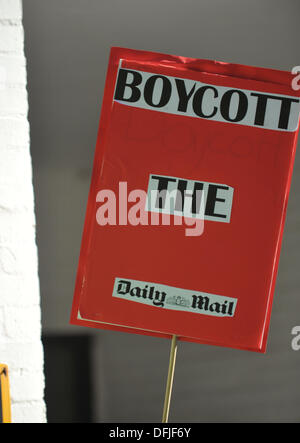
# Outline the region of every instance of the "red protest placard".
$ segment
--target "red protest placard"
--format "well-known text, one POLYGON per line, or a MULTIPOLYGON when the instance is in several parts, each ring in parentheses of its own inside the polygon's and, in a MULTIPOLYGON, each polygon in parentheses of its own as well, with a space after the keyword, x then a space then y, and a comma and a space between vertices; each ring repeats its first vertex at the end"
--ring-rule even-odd
POLYGON ((118 48, 111 48, 91 184, 88 202, 71 317, 71 324, 165 337, 175 335, 184 340, 261 352, 265 351, 282 236, 297 139, 299 116, 299 93, 291 88, 292 76, 288 72, 118 48))

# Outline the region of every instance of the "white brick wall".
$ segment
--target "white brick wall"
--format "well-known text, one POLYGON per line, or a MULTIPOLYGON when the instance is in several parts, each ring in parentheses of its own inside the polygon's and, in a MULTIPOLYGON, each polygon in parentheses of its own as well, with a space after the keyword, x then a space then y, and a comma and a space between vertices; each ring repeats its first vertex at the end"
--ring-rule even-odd
POLYGON ((29 147, 29 126, 27 118, 28 104, 26 86, 26 64, 23 47, 24 43, 22 21, 22 9, 21 0, 0 0, 0 362, 8 365, 10 372, 12 411, 12 419, 14 423, 38 423, 46 421, 46 417, 44 399, 43 350, 41 340, 41 327, 37 251, 35 241, 35 224, 31 161, 29 147))

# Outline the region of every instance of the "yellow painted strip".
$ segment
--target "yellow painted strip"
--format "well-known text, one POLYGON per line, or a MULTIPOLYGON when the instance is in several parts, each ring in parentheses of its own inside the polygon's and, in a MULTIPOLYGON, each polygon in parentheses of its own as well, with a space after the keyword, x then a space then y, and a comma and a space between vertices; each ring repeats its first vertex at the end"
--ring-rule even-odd
POLYGON ((2 413, 2 423, 11 423, 11 407, 10 396, 9 385, 8 368, 6 365, 0 364, 0 375, 1 393, 2 413))

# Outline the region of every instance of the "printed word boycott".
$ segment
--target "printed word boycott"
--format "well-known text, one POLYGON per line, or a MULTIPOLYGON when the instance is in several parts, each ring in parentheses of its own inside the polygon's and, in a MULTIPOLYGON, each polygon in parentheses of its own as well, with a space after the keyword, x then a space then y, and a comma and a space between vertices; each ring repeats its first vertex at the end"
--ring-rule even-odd
POLYGON ((173 114, 183 115, 222 122, 240 124, 268 129, 284 131, 296 131, 298 127, 300 105, 300 99, 292 96, 273 94, 241 89, 235 89, 218 85, 207 84, 197 81, 139 71, 120 68, 118 74, 114 97, 115 101, 131 106, 173 114))

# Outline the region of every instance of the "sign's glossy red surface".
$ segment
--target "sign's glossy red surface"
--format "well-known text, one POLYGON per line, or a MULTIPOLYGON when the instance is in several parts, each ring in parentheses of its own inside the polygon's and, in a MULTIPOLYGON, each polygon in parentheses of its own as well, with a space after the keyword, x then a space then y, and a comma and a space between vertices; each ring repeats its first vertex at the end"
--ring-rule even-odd
POLYGON ((176 334, 179 339, 261 352, 265 351, 298 130, 299 114, 299 92, 292 89, 292 75, 287 72, 112 47, 109 63, 78 270, 71 319, 72 324, 166 337, 176 334))

